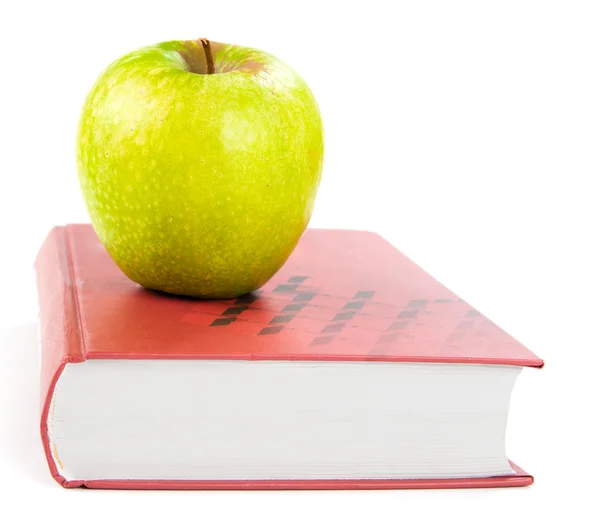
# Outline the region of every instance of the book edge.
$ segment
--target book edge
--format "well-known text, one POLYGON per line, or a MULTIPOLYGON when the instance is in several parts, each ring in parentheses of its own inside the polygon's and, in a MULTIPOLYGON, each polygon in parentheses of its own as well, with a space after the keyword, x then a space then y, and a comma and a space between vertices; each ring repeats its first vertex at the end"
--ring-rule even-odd
POLYGON ((69 281, 67 284, 69 289, 71 298, 73 303, 72 307, 75 323, 81 357, 81 361, 85 360, 87 356, 86 344, 82 329, 82 323, 81 306, 77 281, 73 259, 73 248, 71 232, 73 230, 72 225, 67 225, 64 229, 64 239, 63 243, 69 281))
POLYGON ((218 360, 269 361, 324 361, 369 362, 409 363, 467 364, 488 365, 517 366, 541 369, 545 363, 540 359, 498 359, 494 358, 466 359, 462 357, 408 356, 375 356, 335 355, 317 354, 319 355, 263 354, 242 353, 233 355, 229 354, 175 354, 164 355, 157 353, 115 353, 99 351, 94 351, 85 357, 89 360, 218 360))
POLYGON ((68 480, 59 472, 60 464, 60 459, 58 459, 56 451, 53 451, 50 442, 50 438, 48 426, 48 418, 50 415, 55 388, 58 381, 67 364, 71 362, 68 357, 64 357, 53 376, 45 398, 40 421, 40 431, 42 443, 44 451, 51 475, 57 483, 66 488, 80 487, 85 485, 85 481, 73 480, 68 480))
POLYGON ((437 489, 461 489, 515 487, 522 487, 531 485, 534 481, 532 476, 519 468, 514 475, 476 478, 436 479, 376 479, 368 480, 364 479, 332 480, 229 480, 223 481, 179 480, 103 480, 65 481, 60 484, 67 488, 83 486, 92 489, 168 490, 362 490, 437 489))
POLYGON ((40 431, 43 448, 53 478, 60 484, 66 487, 74 487, 83 484, 83 481, 67 481, 59 472, 59 467, 53 453, 49 437, 48 423, 55 386, 67 363, 80 362, 85 359, 81 346, 81 329, 77 315, 74 311, 74 288, 72 264, 68 255, 69 248, 66 241, 66 227, 57 226, 50 231, 38 253, 34 266, 37 284, 39 308, 41 355, 42 360, 40 378, 40 431))

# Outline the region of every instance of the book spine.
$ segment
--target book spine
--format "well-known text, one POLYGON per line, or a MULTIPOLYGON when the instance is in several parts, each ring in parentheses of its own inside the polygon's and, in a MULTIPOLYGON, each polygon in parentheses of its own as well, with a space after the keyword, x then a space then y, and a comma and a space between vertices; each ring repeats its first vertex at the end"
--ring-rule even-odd
POLYGON ((52 450, 48 426, 48 417, 51 411, 55 386, 63 370, 67 363, 83 361, 84 357, 75 286, 68 240, 67 231, 64 227, 55 227, 48 235, 40 250, 35 263, 35 272, 38 292, 41 353, 41 435, 45 453, 53 477, 63 486, 70 487, 82 485, 80 481, 67 481, 60 475, 57 457, 52 450))

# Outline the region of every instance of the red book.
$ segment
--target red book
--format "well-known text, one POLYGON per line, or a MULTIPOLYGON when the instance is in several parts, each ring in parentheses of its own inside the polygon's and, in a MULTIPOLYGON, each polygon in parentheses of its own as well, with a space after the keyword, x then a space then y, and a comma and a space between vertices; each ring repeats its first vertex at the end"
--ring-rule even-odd
POLYGON ((308 230, 283 268, 260 290, 234 300, 205 301, 176 297, 144 289, 128 279, 113 262, 88 224, 53 228, 41 249, 36 262, 40 308, 42 351, 42 440, 52 476, 65 487, 210 489, 215 488, 408 488, 522 486, 534 479, 504 457, 504 432, 511 389, 522 366, 541 367, 544 362, 375 233, 337 230, 308 230))

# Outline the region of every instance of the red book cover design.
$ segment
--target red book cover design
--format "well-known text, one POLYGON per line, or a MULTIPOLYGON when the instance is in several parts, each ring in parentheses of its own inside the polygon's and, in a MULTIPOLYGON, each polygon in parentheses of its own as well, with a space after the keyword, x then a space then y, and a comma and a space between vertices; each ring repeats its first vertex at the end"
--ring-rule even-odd
POLYGON ((70 225, 51 230, 36 259, 42 343, 42 405, 41 430, 45 451, 53 476, 66 487, 181 489, 412 488, 521 486, 531 484, 533 478, 514 465, 516 475, 475 479, 426 480, 193 481, 67 481, 58 473, 48 440, 46 423, 55 384, 66 363, 94 359, 175 359, 312 360, 475 363, 543 367, 542 360, 435 279, 375 233, 344 230, 307 230, 289 260, 263 288, 237 299, 205 301, 172 296, 144 289, 127 278, 107 254, 90 225, 70 225))

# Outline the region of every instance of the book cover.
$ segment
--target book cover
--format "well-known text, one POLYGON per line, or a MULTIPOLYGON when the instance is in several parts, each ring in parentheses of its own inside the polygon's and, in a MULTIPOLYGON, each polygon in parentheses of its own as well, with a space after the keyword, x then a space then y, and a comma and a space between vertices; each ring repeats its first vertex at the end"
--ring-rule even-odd
POLYGON ((543 361, 474 308, 459 298, 376 233, 338 230, 307 230, 289 260, 263 288, 237 299, 202 301, 149 291, 130 281, 117 267, 98 240, 90 225, 70 225, 53 229, 41 249, 36 262, 40 307, 42 351, 42 402, 41 433, 51 472, 65 486, 159 488, 250 488, 369 488, 517 486, 531 484, 532 478, 515 465, 515 476, 446 480, 278 481, 65 481, 58 472, 48 437, 47 421, 55 385, 66 363, 103 359, 266 360, 311 360, 468 363, 542 367, 543 361))

